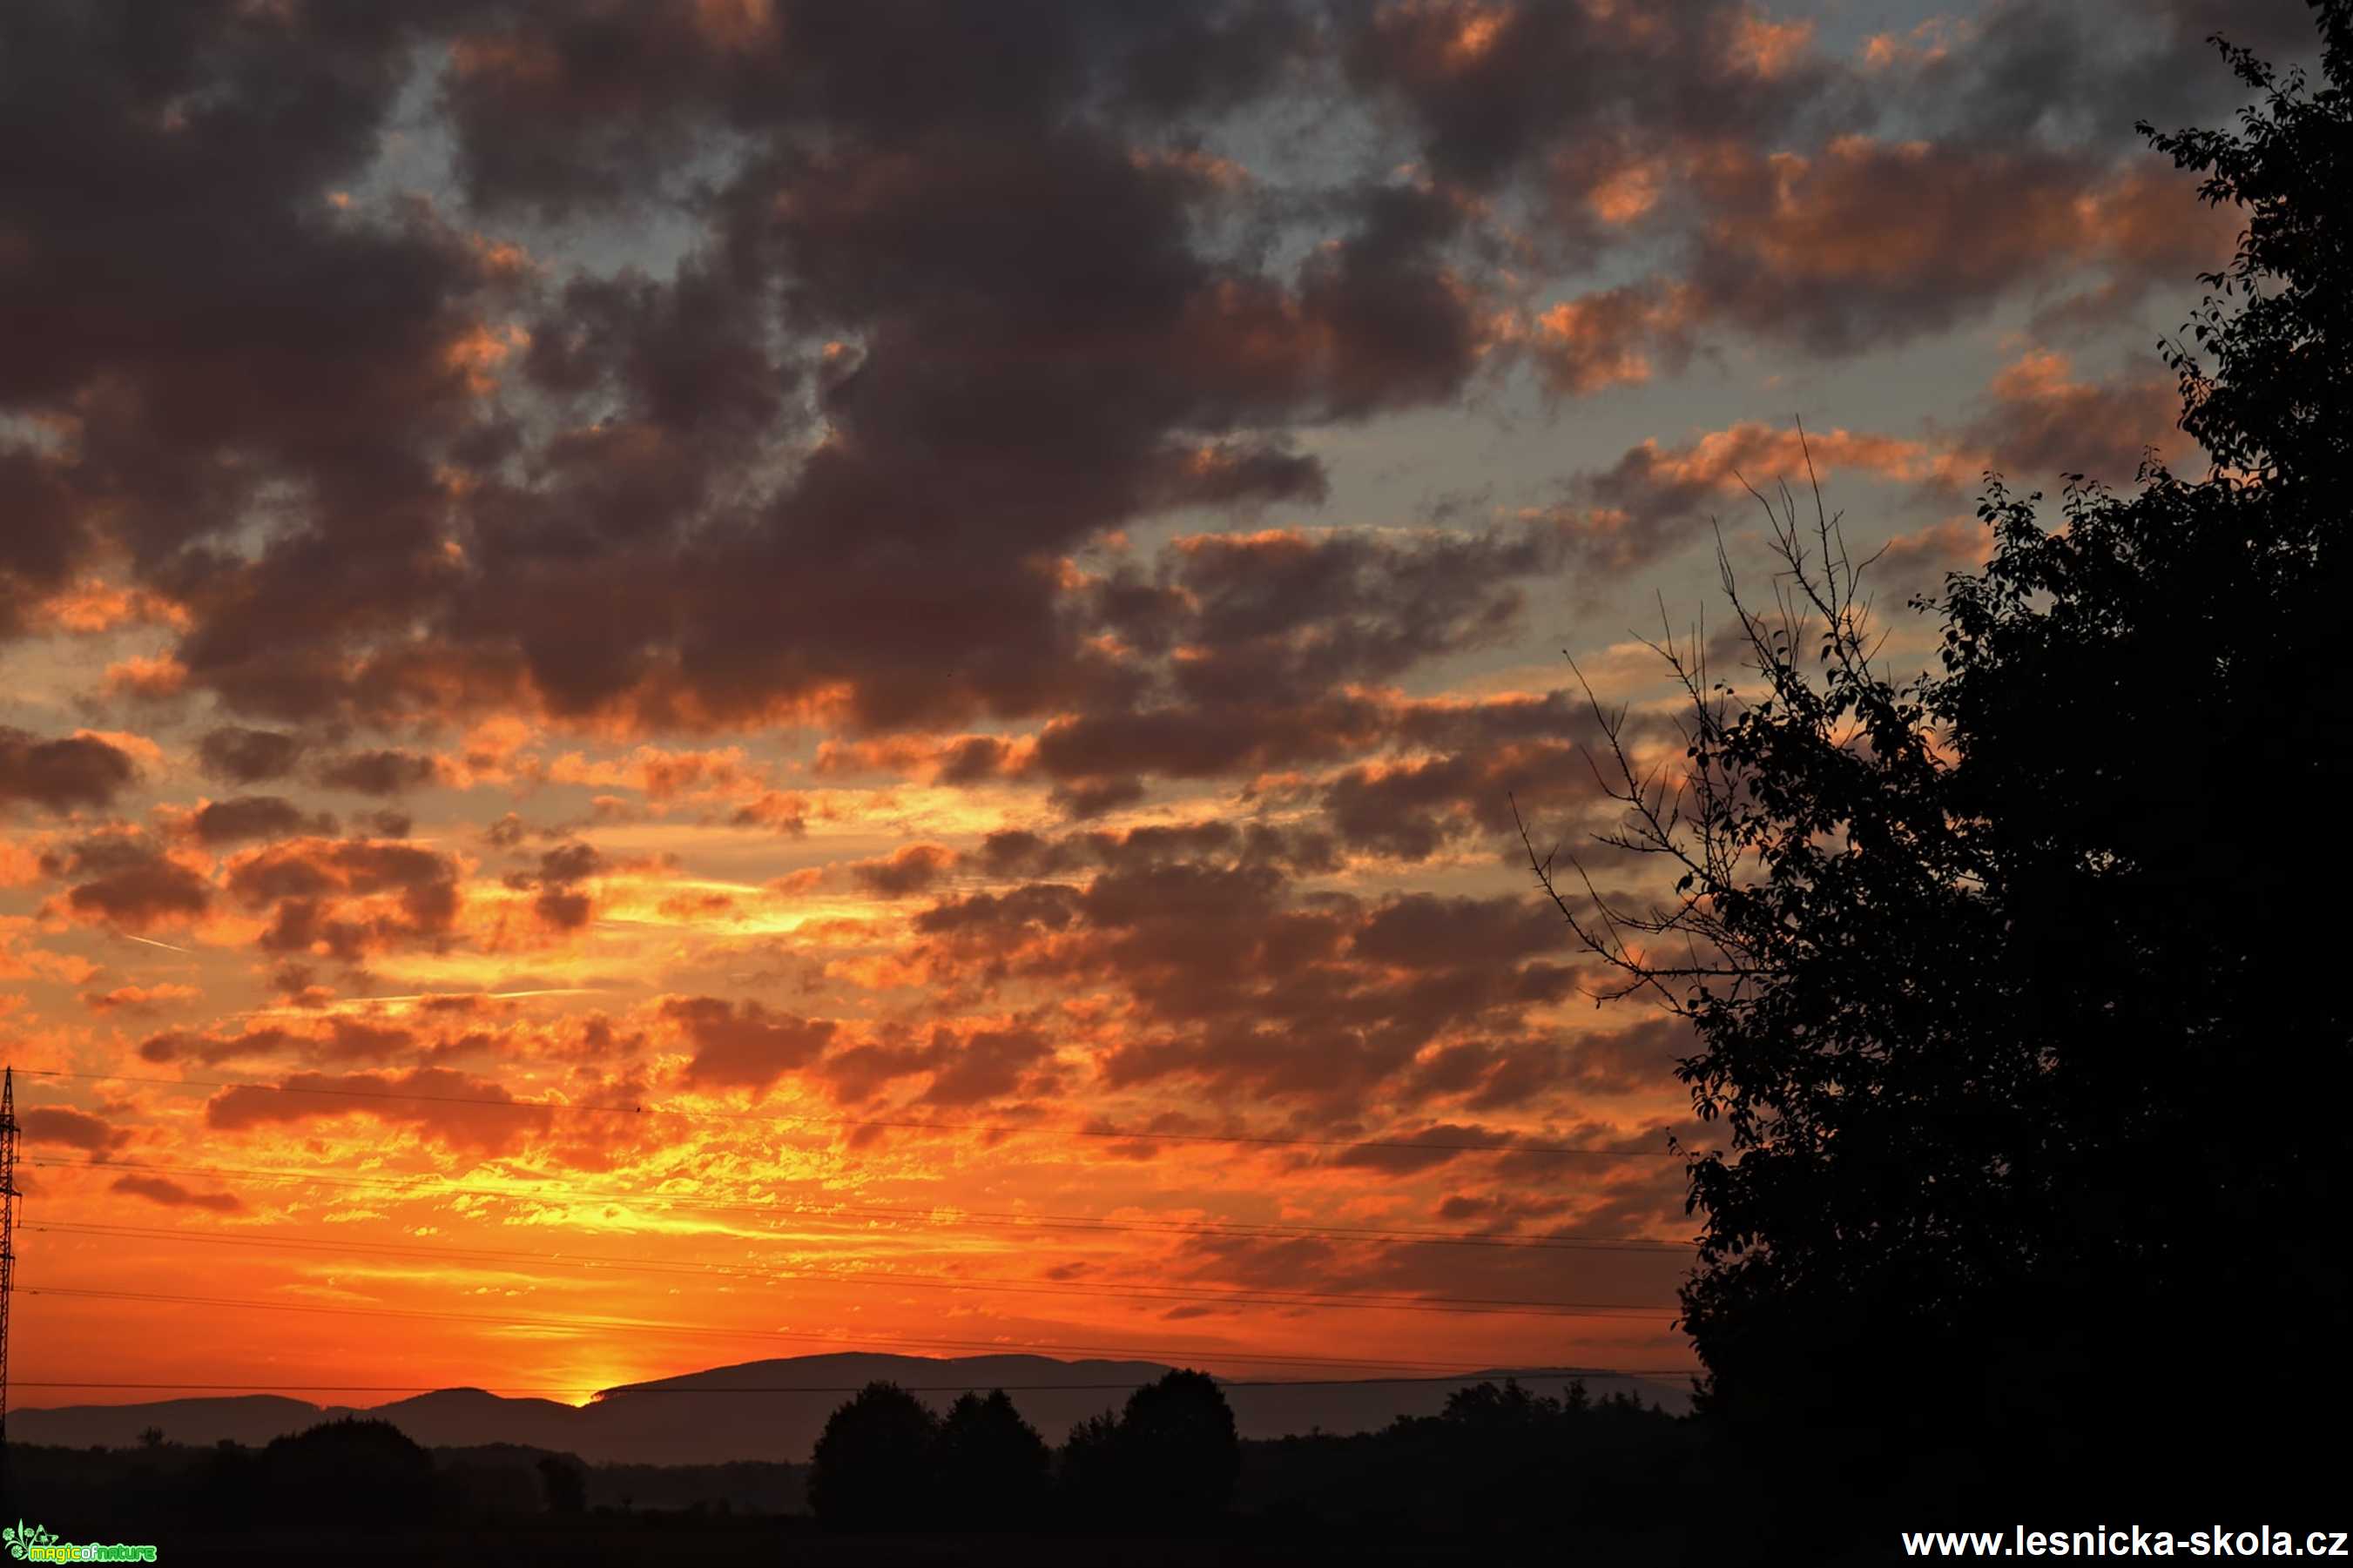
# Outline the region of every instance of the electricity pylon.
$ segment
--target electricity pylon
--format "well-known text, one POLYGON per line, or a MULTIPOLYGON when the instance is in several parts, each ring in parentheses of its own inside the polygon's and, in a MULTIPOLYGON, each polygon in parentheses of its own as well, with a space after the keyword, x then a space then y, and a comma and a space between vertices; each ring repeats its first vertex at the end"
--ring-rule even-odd
POLYGON ((7 1395, 7 1349, 9 1310, 13 1292, 14 1236, 18 1194, 16 1173, 19 1132, 13 1100, 13 1067, 0 1069, 0 1502, 8 1498, 9 1487, 5 1421, 7 1395))

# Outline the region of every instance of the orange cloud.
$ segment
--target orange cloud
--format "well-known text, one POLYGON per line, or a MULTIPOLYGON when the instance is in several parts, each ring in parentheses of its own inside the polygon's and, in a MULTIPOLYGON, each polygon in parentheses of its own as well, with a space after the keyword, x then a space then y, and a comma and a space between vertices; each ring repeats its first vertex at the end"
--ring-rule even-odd
POLYGON ((41 868, 39 853, 32 847, 13 837, 0 837, 0 889, 24 886, 39 879, 46 874, 41 868))
POLYGON ((1880 33, 1868 36, 1858 52, 1863 67, 1872 71, 1918 68, 1945 60, 1956 46, 1968 41, 1977 31, 1973 24, 1965 18, 1936 15, 1921 21, 1904 34, 1880 33))
MULTIPOLYGON (((511 323, 495 329, 487 323, 475 323, 444 347, 444 364, 462 376, 469 390, 478 396, 487 397, 499 390, 499 370, 513 353, 529 346, 530 335, 522 327, 511 323)), ((492 265, 512 265, 493 253, 485 258, 492 265)))
POLYGON ((593 761, 578 751, 563 754, 547 768, 548 782, 601 788, 626 787, 637 791, 658 807, 677 800, 695 804, 754 801, 767 793, 771 769, 750 762, 740 746, 702 751, 676 751, 643 744, 624 757, 593 761))
POLYGON ((176 695, 185 688, 188 673, 186 668, 171 655, 139 656, 107 666, 100 687, 107 696, 157 700, 176 695))
POLYGON ((1968 481, 1982 469, 1982 459, 1945 450, 1926 441, 1841 428, 1802 433, 1792 426, 1746 421, 1720 430, 1707 432, 1681 447, 1668 447, 1648 438, 1638 447, 1651 474, 1669 485, 1737 494, 1747 485, 1803 474, 1810 456, 1815 471, 1826 478, 1842 468, 1892 481, 1954 486, 1968 481))
POLYGON ((1557 393, 1582 396, 1613 386, 1648 382, 1654 373, 1654 354, 1679 363, 1688 353, 1688 332, 1694 321, 1694 299, 1687 289, 1629 286, 1556 303, 1536 317, 1531 349, 1548 385, 1557 393))
POLYGON ((85 992, 82 996, 83 1005, 95 1012, 146 1012, 165 1005, 196 1000, 203 995, 202 990, 195 986, 169 983, 149 984, 128 984, 117 986, 106 992, 85 992))
POLYGON ((1778 22, 1751 9, 1739 13, 1733 25, 1730 45, 1730 56, 1737 67, 1768 80, 1782 77, 1802 58, 1811 44, 1816 26, 1810 18, 1778 22))
POLYGON ((553 1112, 514 1103, 515 1098, 500 1083, 455 1070, 427 1067, 397 1073, 292 1073, 272 1085, 234 1087, 220 1090, 205 1102, 204 1123, 216 1133, 232 1135, 269 1127, 357 1117, 413 1130, 421 1139, 491 1155, 519 1149, 552 1130, 553 1112))
POLYGON ((1630 225, 1651 211, 1658 202, 1665 172, 1660 160, 1642 160, 1623 163, 1590 187, 1584 197, 1595 214, 1607 223, 1620 226, 1630 225))
POLYGON ((23 916, 0 916, 0 980, 41 979, 76 986, 85 984, 101 972, 97 964, 79 955, 58 952, 29 941, 37 930, 37 921, 23 916))
POLYGON ((115 584, 98 578, 89 578, 42 601, 35 611, 35 622, 76 635, 95 635, 130 626, 158 625, 185 631, 191 623, 186 607, 146 587, 115 584))

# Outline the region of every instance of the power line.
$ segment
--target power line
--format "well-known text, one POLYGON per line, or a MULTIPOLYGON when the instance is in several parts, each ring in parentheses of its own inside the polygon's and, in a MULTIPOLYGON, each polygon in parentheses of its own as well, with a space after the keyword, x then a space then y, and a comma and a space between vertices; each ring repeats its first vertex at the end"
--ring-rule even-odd
POLYGON ((1532 1250, 1616 1250, 1689 1253, 1694 1244, 1641 1237, 1502 1237, 1414 1228, 1286 1225, 1248 1221, 1114 1220, 1094 1216, 1016 1211, 975 1211, 954 1205, 917 1206, 824 1203, 785 1208, 781 1200, 765 1204, 735 1203, 669 1194, 570 1188, 560 1194, 544 1194, 494 1186, 461 1184, 437 1174, 374 1178, 332 1177, 287 1169, 176 1164, 151 1162, 131 1164, 101 1160, 80 1162, 37 1160, 26 1163, 37 1168, 73 1172, 102 1170, 253 1178, 413 1194, 424 1184, 436 1184, 433 1191, 542 1203, 598 1201, 824 1220, 842 1215, 914 1219, 948 1228, 1055 1228, 1159 1234, 1398 1241, 1419 1245, 1504 1247, 1532 1250))
POLYGON ((1092 1356, 1139 1356, 1159 1361, 1195 1355, 1207 1360, 1293 1365, 1388 1368, 1421 1371, 1481 1369, 1473 1363, 1429 1358, 1414 1361, 1195 1350, 1172 1352, 1151 1348, 1090 1346, 1042 1341, 1013 1345, 1003 1342, 893 1336, 886 1342, 846 1342, 833 1335, 750 1328, 726 1328, 639 1320, 564 1317, 513 1318, 417 1310, 197 1297, 172 1293, 118 1291, 86 1287, 19 1287, 21 1293, 72 1299, 190 1305, 408 1320, 465 1322, 494 1327, 540 1328, 570 1331, 670 1332, 737 1339, 760 1338, 820 1343, 839 1350, 891 1353, 889 1343, 987 1352, 1000 1354, 1053 1351, 1092 1356))
POLYGON ((908 1274, 890 1270, 765 1268, 603 1255, 568 1258, 523 1250, 379 1243, 358 1240, 201 1235, 166 1228, 40 1221, 27 1228, 64 1234, 180 1243, 316 1250, 352 1256, 478 1259, 501 1268, 524 1263, 652 1273, 752 1279, 765 1282, 859 1280, 905 1288, 1261 1307, 1438 1312, 1470 1315, 1627 1318, 1678 1315, 1678 1309, 1634 1304, 1426 1296, 1390 1292, 1143 1285, 1080 1281, 1030 1281, 908 1274))
POLYGON ((174 1089, 248 1089, 270 1093, 468 1105, 517 1110, 628 1116, 672 1115, 689 1119, 723 1120, 843 1128, 974 1132, 1000 1137, 1033 1134, 1129 1142, 1168 1142, 1433 1152, 1485 1152, 1607 1159, 1687 1159, 1683 1152, 1665 1150, 1612 1151, 1555 1145, 1418 1141, 1410 1139, 1324 1139, 1270 1134, 1165 1132, 1133 1130, 1001 1125, 941 1121, 843 1118, 655 1107, 605 1107, 545 1101, 236 1081, 74 1072, 58 1069, 26 1069, 42 1077, 90 1081, 137 1083, 174 1089))

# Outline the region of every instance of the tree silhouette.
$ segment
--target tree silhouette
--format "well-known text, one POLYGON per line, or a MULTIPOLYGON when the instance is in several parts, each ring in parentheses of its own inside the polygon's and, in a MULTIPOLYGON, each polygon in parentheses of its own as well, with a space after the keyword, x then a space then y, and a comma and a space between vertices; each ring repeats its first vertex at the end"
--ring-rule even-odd
POLYGON ((1201 1372, 1178 1369, 1134 1392, 1116 1418, 1109 1412, 1074 1425, 1060 1453, 1060 1491, 1065 1510, 1076 1518, 1164 1530, 1186 1530, 1205 1524, 1220 1515, 1230 1498, 1240 1471, 1240 1445, 1230 1407, 1215 1379, 1201 1372))
POLYGON ((829 1528, 856 1531, 919 1526, 928 1522, 934 1511, 933 1447, 939 1423, 924 1405, 892 1382, 871 1382, 831 1415, 814 1448, 808 1484, 809 1502, 818 1518, 829 1528))
POLYGON ((1231 1409, 1215 1380, 1205 1373, 1177 1369, 1132 1394, 1123 1412, 1113 1449, 1127 1479, 1132 1506, 1145 1519, 1178 1525, 1212 1520, 1227 1506, 1240 1472, 1240 1447, 1231 1409))
POLYGON ((436 1479, 431 1455, 396 1426, 381 1419, 349 1417, 322 1424, 271 1441, 259 1455, 260 1494, 269 1513, 280 1521, 342 1528, 390 1529, 413 1523, 430 1515, 436 1500, 436 1479))
POLYGON ((1059 1455, 1055 1489, 1063 1511, 1074 1518, 1100 1522, 1115 1516, 1124 1506, 1124 1477, 1118 1443, 1119 1423, 1116 1414, 1107 1411, 1073 1425, 1059 1455))
MULTIPOLYGON (((1509 1377, 1500 1387, 1488 1381, 1450 1394, 1442 1415, 1447 1421, 1482 1431, 1525 1432, 1558 1419, 1564 1411, 1560 1401, 1534 1394, 1509 1377)), ((1578 1399, 1584 1398, 1581 1384, 1576 1388, 1578 1399)))
POLYGON ((1743 697, 1707 671, 1701 638, 1659 645, 1690 695, 1683 767, 1664 774, 1638 764, 1622 712, 1606 713, 1605 782, 1628 816, 1608 845, 1666 860, 1677 881, 1671 900, 1636 904, 1529 856, 1583 944, 1693 1024, 1698 1048, 1679 1071, 1731 1149, 1691 1162, 1689 1198, 1706 1224, 1684 1320, 1710 1372, 1709 1407, 1779 1446, 1795 1427, 1819 1438, 1804 1462, 1844 1467, 1858 1486, 1959 1485, 2073 1487, 2105 1466, 2144 1489, 2194 1477, 2207 1496, 2297 1463, 2264 1429, 2342 1392, 2349 1282, 2333 1229, 2348 1201, 2333 1119, 2283 1101, 2297 1086, 2337 1082, 2353 1052, 2343 989, 2312 974, 2323 938, 2305 845, 2272 828, 2264 806, 2325 813, 2347 796, 2349 723, 2344 510, 2353 464, 2353 2, 2324 0, 2324 89, 2225 47, 2229 64, 2263 100, 2236 132, 2142 132, 2247 218, 2238 253, 2168 355, 2184 391, 2183 426, 2213 460, 2195 479, 2150 465, 2127 496, 2071 479, 2058 529, 1994 480, 1981 510, 1996 546, 1989 564, 1917 605, 1942 619, 1941 672, 1899 679, 1877 658, 1882 635, 1835 517, 1761 495, 1784 568, 1771 605, 1748 604, 1719 563, 1763 694, 1743 697), (2153 1443, 2179 1424, 2171 1362, 2257 1343, 2298 1373, 2256 1396, 2228 1443, 2153 1443))
POLYGON ((1001 1389, 985 1397, 967 1392, 954 1403, 938 1430, 934 1464, 943 1518, 955 1526, 986 1529, 1017 1528, 1035 1523, 1043 1510, 1052 1455, 1039 1434, 1021 1415, 1001 1389))

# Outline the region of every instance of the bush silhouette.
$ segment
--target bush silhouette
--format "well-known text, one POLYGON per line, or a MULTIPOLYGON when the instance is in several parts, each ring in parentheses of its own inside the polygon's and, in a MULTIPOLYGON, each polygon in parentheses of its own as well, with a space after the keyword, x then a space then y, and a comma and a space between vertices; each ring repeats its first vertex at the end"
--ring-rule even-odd
POLYGON ((1006 1394, 1000 1389, 985 1397, 967 1392, 955 1402, 939 1428, 934 1446, 934 1470, 943 1521, 954 1526, 989 1529, 1018 1528, 1037 1522, 1046 1500, 1051 1454, 1039 1432, 1023 1419, 1006 1394))
POLYGON ((284 1520, 312 1524, 381 1529, 414 1523, 433 1512, 437 1493, 435 1468, 430 1454, 387 1421, 352 1417, 326 1423, 271 1441, 259 1456, 262 1504, 270 1514, 284 1520))
POLYGON ((539 1459, 536 1467, 540 1479, 546 1512, 560 1515, 575 1515, 585 1512, 586 1504, 586 1477, 584 1467, 567 1456, 545 1455, 539 1459))
POLYGON ((853 1531, 927 1525, 937 1511, 934 1450, 939 1422, 921 1402, 892 1382, 871 1382, 831 1415, 814 1449, 808 1484, 809 1504, 820 1521, 830 1528, 853 1531))

